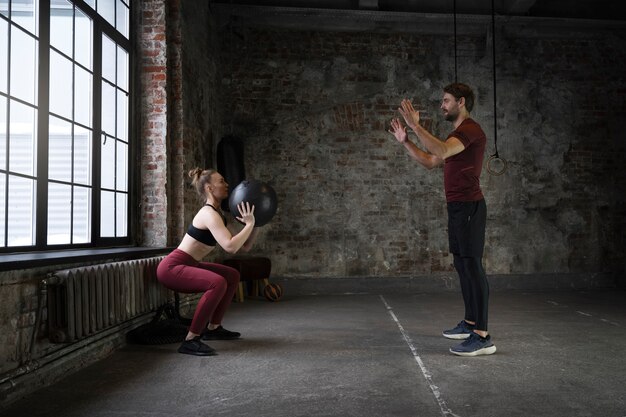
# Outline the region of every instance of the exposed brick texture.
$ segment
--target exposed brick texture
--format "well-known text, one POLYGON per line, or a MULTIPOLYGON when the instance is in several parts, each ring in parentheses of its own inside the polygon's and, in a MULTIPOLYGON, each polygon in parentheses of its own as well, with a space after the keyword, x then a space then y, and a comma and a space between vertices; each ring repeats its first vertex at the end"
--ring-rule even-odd
MULTIPOLYGON (((453 80, 452 38, 432 35, 315 32, 243 27, 236 33, 222 31, 224 128, 244 139, 248 175, 272 182, 280 201, 277 217, 266 229, 260 250, 272 258, 275 274, 289 276, 403 276, 452 270, 446 235, 446 218, 441 169, 430 173, 411 161, 385 130, 402 97, 413 99, 428 129, 443 139, 452 128, 438 112, 442 86, 453 80)), ((540 28, 517 35, 513 29, 501 34, 497 46, 499 155, 509 161, 504 176, 481 175, 489 211, 485 263, 489 273, 521 273, 603 271, 622 269, 624 175, 616 164, 624 158, 623 131, 619 127, 626 108, 619 62, 624 56, 619 36, 593 27, 572 32, 565 26, 558 38, 540 28)), ((489 135, 488 156, 494 152, 494 137, 492 60, 485 27, 485 36, 462 36, 459 69, 460 81, 470 83, 478 95, 473 116, 489 135)))
POLYGON ((168 170, 167 121, 167 72, 166 33, 166 11, 165 2, 158 0, 146 0, 137 3, 137 7, 141 7, 141 19, 138 35, 138 61, 140 65, 140 82, 141 90, 150 93, 141 95, 141 166, 141 208, 140 212, 142 221, 138 241, 147 246, 165 246, 167 242, 167 217, 168 204, 166 191, 168 170))
POLYGON ((218 136, 221 128, 216 110, 217 96, 216 84, 219 80, 215 74, 218 63, 217 42, 208 8, 208 3, 175 0, 142 2, 141 41, 139 46, 142 102, 141 110, 143 127, 141 141, 142 163, 142 228, 139 242, 147 246, 177 245, 198 207, 197 197, 188 185, 187 172, 196 166, 210 168, 213 164, 213 138, 218 136), (187 24, 199 18, 202 24, 187 24))

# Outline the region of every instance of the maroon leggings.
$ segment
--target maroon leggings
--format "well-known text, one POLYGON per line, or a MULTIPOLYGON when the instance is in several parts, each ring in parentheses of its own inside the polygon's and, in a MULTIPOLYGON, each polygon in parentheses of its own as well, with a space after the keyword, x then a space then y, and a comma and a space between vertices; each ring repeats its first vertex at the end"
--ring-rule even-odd
POLYGON ((157 269, 157 280, 167 288, 177 292, 188 293, 204 292, 197 305, 189 331, 198 334, 202 333, 209 323, 220 324, 226 311, 232 300, 239 282, 240 274, 236 269, 220 264, 196 261, 192 256, 177 248, 161 261, 157 269))

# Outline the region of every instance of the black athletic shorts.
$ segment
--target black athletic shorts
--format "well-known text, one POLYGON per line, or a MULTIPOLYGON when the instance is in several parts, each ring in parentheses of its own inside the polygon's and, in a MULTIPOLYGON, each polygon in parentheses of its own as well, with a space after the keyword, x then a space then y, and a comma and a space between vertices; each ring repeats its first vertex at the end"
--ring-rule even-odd
POLYGON ((482 257, 483 253, 485 237, 486 215, 486 205, 484 199, 470 202, 447 202, 448 218, 449 249, 451 253, 465 257, 482 257))

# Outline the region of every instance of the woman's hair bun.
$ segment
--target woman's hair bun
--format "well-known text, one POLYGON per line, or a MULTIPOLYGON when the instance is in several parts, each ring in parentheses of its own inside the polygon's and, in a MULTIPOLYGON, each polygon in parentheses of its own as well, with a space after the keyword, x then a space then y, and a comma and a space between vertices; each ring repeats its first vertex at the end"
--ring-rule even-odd
POLYGON ((188 172, 188 176, 191 178, 196 179, 200 177, 203 171, 201 168, 196 167, 188 172))

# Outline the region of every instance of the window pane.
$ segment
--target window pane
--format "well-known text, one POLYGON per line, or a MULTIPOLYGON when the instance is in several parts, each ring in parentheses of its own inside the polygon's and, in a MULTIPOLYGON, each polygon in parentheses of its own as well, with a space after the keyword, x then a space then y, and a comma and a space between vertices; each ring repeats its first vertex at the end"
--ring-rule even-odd
POLYGON ((35 226, 34 212, 35 202, 35 181, 31 179, 27 179, 14 176, 9 176, 8 201, 8 246, 29 246, 34 244, 35 226))
POLYGON ((37 53, 37 48, 35 39, 18 29, 11 30, 11 65, 10 69, 11 77, 11 89, 10 93, 15 97, 19 98, 32 104, 36 104, 36 90, 37 84, 36 69, 38 68, 37 53))
POLYGON ((103 136, 101 150, 101 187, 112 190, 115 186, 115 144, 116 140, 108 136, 105 141, 103 136))
POLYGON ((113 39, 130 36, 130 0, 0 0, 0 171, 0 247, 31 246, 34 250, 50 245, 92 243, 95 215, 100 223, 100 237, 128 237, 129 173, 129 141, 130 71, 131 53, 118 46, 113 39), (40 74, 39 49, 50 58, 49 70, 40 74), (41 96, 46 98, 45 113, 39 113, 39 88, 49 89, 41 96), (38 114, 48 126, 42 126, 48 137, 38 137, 38 114), (37 201, 37 185, 46 190, 46 201, 37 201), (112 39, 103 34, 110 29, 109 23, 119 32, 112 39), (46 172, 37 172, 38 162, 46 166, 46 172), (36 220, 41 214, 47 223, 36 225, 36 220), (42 242, 35 242, 38 226, 42 242), (98 206, 92 207, 94 197, 98 200, 98 206), (101 129, 93 131, 94 121, 101 129), (93 100, 97 95, 100 102, 94 105, 93 100), (98 16, 86 7, 93 7, 98 16), (94 68, 95 61, 103 67, 94 68), (98 191, 92 188, 95 183, 99 186, 98 191), (45 35, 39 42, 39 32, 45 35), (92 160, 97 153, 99 161, 92 160), (40 14, 40 7, 47 10, 40 14), (90 16, 81 11, 81 6, 90 16))
POLYGON ((50 112, 63 116, 69 119, 73 118, 72 117, 72 65, 71 61, 65 58, 56 52, 51 50, 50 57, 50 112))
POLYGON ((128 39, 129 35, 128 30, 129 11, 128 8, 122 1, 118 0, 116 10, 116 27, 118 31, 122 34, 128 39))
POLYGON ((73 20, 73 7, 67 0, 51 0, 50 21, 50 44, 64 53, 68 56, 72 58, 73 20))
POLYGON ((115 28, 115 0, 97 0, 97 12, 103 17, 115 28))
POLYGON ((106 36, 104 34, 102 37, 102 76, 109 81, 114 84, 116 81, 115 77, 116 73, 116 46, 114 42, 106 36))
POLYGON ((91 185, 91 177, 92 171, 91 166, 92 150, 92 135, 91 131, 76 125, 74 127, 74 182, 80 184, 87 185, 91 185))
POLYGON ((71 243, 71 221, 72 215, 71 208, 72 202, 71 191, 71 186, 63 184, 49 183, 48 190, 48 227, 47 236, 48 244, 67 244, 71 243))
POLYGON ((128 57, 128 53, 122 48, 118 46, 117 49, 117 83, 118 87, 128 92, 128 57))
POLYGON ((0 97, 0 169, 7 170, 6 161, 6 137, 7 119, 7 106, 5 97, 0 97))
POLYGON ((106 132, 108 135, 115 136, 116 132, 115 131, 116 127, 115 120, 116 107, 115 88, 106 82, 102 82, 102 94, 101 125, 102 131, 106 132))
POLYGON ((101 237, 114 237, 115 231, 115 212, 114 193, 112 192, 103 191, 101 194, 101 237))
POLYGON ((50 115, 49 130, 49 155, 48 160, 49 174, 49 178, 54 180, 71 182, 72 156, 72 125, 69 123, 50 115))
POLYGON ((12 100, 11 99, 10 104, 9 148, 9 169, 14 172, 34 176, 35 174, 35 150, 36 143, 35 136, 37 128, 36 117, 36 111, 32 108, 12 100))
POLYGON ((36 35, 38 34, 38 16, 39 4, 38 0, 18 0, 20 1, 13 0, 11 3, 11 19, 30 32, 36 35))
POLYGON ((127 195, 122 193, 116 193, 116 237, 123 237, 127 236, 127 195))
POLYGON ((75 111, 74 120, 79 123, 91 127, 92 123, 92 77, 90 73, 75 64, 75 89, 74 91, 75 99, 74 103, 75 107, 75 111))
POLYGON ((92 64, 93 27, 91 19, 84 14, 76 7, 75 14, 75 60, 87 68, 93 71, 92 64))
POLYGON ((8 57, 8 23, 4 20, 0 19, 0 92, 8 93, 7 79, 8 57))
POLYGON ((0 246, 2 247, 6 246, 5 237, 5 201, 6 196, 5 187, 6 175, 1 173, 0 174, 0 246))
POLYGON ((124 142, 117 141, 117 156, 116 179, 116 190, 121 191, 127 191, 127 151, 128 147, 124 142))
POLYGON ((117 138, 122 140, 127 141, 128 129, 128 95, 121 90, 117 90, 117 127, 116 134, 117 138))
POLYGON ((74 220, 73 229, 73 243, 86 243, 90 242, 91 222, 90 218, 91 206, 91 190, 83 187, 74 187, 73 211, 74 213, 73 222, 74 220))

